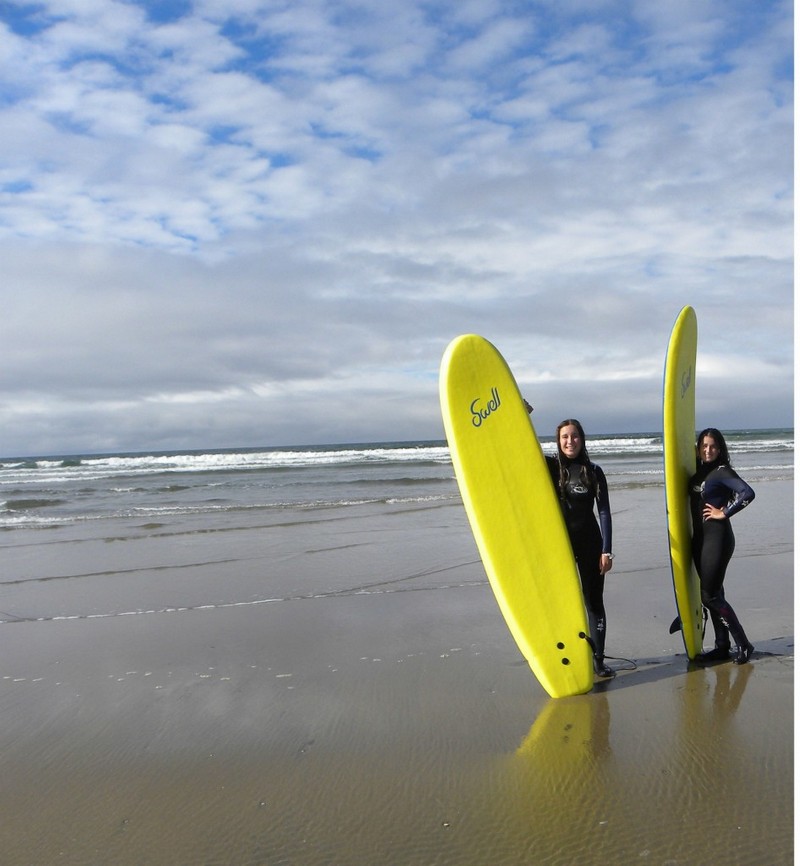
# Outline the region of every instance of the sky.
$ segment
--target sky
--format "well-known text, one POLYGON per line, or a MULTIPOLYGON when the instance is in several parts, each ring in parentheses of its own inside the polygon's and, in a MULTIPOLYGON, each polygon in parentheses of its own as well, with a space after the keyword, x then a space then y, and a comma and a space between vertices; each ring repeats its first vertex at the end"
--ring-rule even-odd
POLYGON ((588 433, 660 431, 664 356, 673 322, 686 303, 698 315, 697 425, 730 429, 793 426, 793 8, 788 0, 186 0, 48 0, 0 5, 0 286, 0 456, 443 439, 438 392, 439 364, 449 341, 463 333, 479 333, 496 345, 513 371, 544 435, 566 416, 581 418, 588 433))

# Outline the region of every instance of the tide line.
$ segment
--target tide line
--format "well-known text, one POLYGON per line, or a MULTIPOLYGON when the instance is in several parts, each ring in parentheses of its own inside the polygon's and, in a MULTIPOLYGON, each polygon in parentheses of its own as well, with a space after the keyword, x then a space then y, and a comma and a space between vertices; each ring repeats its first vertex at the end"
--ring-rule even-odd
POLYGON ((89 620, 97 620, 124 617, 220 610, 224 609, 241 608, 285 602, 315 600, 348 596, 393 594, 407 592, 436 591, 483 586, 487 583, 484 579, 423 587, 405 587, 389 586, 357 587, 311 594, 210 604, 179 606, 103 613, 81 614, 64 614, 48 616, 22 616, 0 611, 0 624, 12 625, 17 623, 46 622, 63 622, 89 620))

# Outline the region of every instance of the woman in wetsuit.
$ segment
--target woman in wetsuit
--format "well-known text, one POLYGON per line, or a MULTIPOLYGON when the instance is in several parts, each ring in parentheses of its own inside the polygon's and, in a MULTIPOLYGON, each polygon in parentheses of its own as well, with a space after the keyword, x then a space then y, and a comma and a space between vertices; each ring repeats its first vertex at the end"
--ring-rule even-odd
POLYGON ((755 497, 754 491, 731 467, 726 443, 721 432, 714 428, 707 428, 700 433, 697 440, 697 469, 690 481, 689 489, 693 529, 692 550, 693 560, 700 578, 702 603, 708 609, 715 633, 715 648, 702 654, 694 660, 701 662, 728 660, 730 655, 732 636, 737 648, 733 660, 735 664, 746 664, 754 651, 734 611, 724 596, 723 584, 727 566, 734 552, 735 541, 730 518, 748 505, 755 497))
POLYGON ((586 448, 584 431, 580 422, 574 419, 568 419, 559 424, 556 432, 557 456, 546 458, 558 494, 579 572, 584 600, 586 605, 596 674, 605 678, 614 676, 614 671, 605 664, 606 617, 603 599, 605 575, 612 567, 613 555, 611 551, 612 525, 607 483, 602 469, 590 461, 586 448), (599 520, 599 525, 594 513, 596 503, 599 520))

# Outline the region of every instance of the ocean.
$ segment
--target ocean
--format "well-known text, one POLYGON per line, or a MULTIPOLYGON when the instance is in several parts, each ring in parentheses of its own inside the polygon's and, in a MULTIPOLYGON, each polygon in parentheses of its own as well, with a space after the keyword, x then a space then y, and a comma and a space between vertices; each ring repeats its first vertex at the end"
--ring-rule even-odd
MULTIPOLYGON (((207 516, 222 522, 236 522, 248 511, 254 516, 317 509, 347 508, 353 506, 458 500, 459 496, 448 449, 444 440, 316 446, 48 456, 0 459, 0 530, 23 533, 77 523, 100 522, 91 534, 102 537, 102 522, 133 521, 140 530, 186 519, 198 521, 207 516)), ((611 489, 658 487, 663 484, 662 441, 660 433, 601 435, 588 441, 590 457, 603 467, 611 489)), ((725 434, 734 467, 754 486, 765 481, 793 479, 794 441, 793 429, 738 430, 725 434)), ((555 453, 553 437, 542 441, 544 453, 555 453)))

